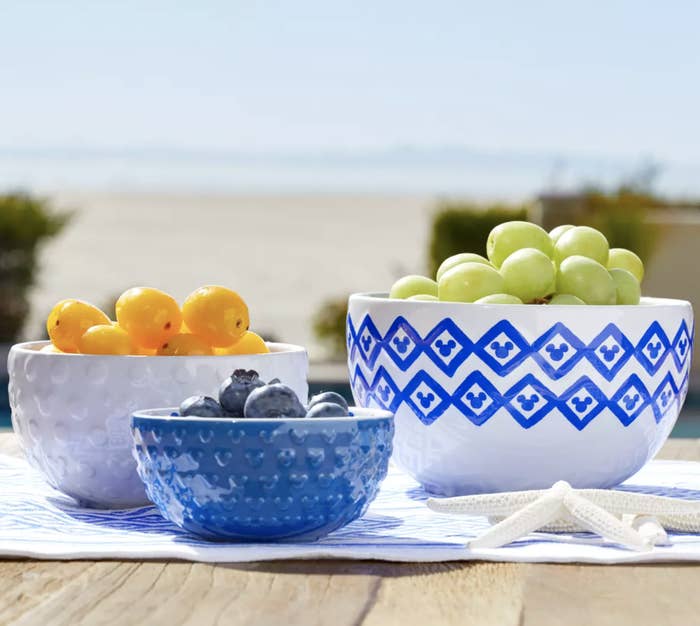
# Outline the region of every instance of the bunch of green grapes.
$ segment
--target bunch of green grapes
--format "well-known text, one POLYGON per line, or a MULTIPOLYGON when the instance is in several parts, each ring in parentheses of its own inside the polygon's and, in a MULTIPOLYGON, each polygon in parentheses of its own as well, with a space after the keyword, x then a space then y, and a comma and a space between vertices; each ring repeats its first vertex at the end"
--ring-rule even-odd
POLYGON ((511 221, 498 225, 490 232, 486 246, 488 259, 474 253, 462 253, 447 258, 439 267, 435 280, 422 276, 412 275, 401 278, 391 287, 390 298, 424 301, 462 302, 487 304, 632 305, 639 303, 644 269, 643 263, 633 251, 620 248, 610 249, 606 237, 598 230, 585 226, 562 225, 555 228, 549 233, 531 222, 511 221))

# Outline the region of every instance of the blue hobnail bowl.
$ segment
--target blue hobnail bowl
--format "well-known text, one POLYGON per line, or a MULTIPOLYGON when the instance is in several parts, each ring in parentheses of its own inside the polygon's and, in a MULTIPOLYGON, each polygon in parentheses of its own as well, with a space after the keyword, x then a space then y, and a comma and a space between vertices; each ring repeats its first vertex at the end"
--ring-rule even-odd
POLYGON ((146 487, 147 495, 165 517, 187 531, 206 539, 244 541, 315 540, 347 524, 363 515, 386 475, 394 435, 393 414, 383 410, 351 408, 352 416, 337 418, 255 419, 179 417, 175 409, 155 409, 134 412, 131 423, 138 473, 146 487))

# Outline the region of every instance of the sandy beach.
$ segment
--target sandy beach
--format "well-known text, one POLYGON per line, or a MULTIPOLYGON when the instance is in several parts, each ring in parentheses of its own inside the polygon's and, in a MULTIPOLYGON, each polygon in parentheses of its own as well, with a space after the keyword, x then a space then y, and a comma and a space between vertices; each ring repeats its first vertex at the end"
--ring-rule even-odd
POLYGON ((239 291, 249 304, 253 328, 265 333, 273 333, 280 339, 308 346, 313 359, 324 356, 311 331, 312 314, 326 298, 346 295, 355 291, 386 291, 395 278, 405 273, 424 271, 430 218, 437 199, 427 196, 383 195, 221 195, 84 192, 50 193, 57 206, 76 210, 75 218, 62 235, 43 249, 41 277, 32 294, 32 315, 24 330, 27 338, 37 337, 49 308, 59 299, 69 297, 85 298, 101 306, 132 285, 152 285, 166 290, 180 300, 201 284, 223 284, 239 291))

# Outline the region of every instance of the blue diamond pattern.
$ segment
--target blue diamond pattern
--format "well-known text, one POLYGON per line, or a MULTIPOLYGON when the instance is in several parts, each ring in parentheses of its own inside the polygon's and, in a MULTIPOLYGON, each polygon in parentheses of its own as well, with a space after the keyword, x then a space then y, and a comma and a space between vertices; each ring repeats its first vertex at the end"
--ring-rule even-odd
POLYGON ((676 334, 672 343, 672 351, 675 364, 678 372, 680 372, 689 356, 692 346, 692 345, 685 320, 683 320, 676 334))
POLYGON ((623 425, 627 426, 635 420, 649 403, 650 399, 649 393, 643 383, 636 374, 632 374, 622 385, 609 401, 609 408, 618 418, 623 425))
POLYGON ((359 328, 357 332, 357 344, 362 359, 372 368, 382 348, 382 338, 374 323, 370 317, 366 316, 359 328))
POLYGON ((590 344, 586 353, 586 357, 595 369, 607 380, 613 380, 619 371, 632 356, 634 352, 634 347, 615 324, 609 323, 602 332, 598 334, 590 344))
POLYGON ((553 394, 531 374, 528 374, 512 387, 504 395, 505 407, 519 424, 525 428, 529 428, 537 423, 553 410, 555 404, 552 400, 553 394))
POLYGON ((452 376, 473 351, 473 344, 451 319, 446 319, 441 322, 425 337, 424 350, 427 356, 444 372, 452 376))
POLYGON ((636 347, 635 353, 638 360, 650 375, 655 374, 663 362, 666 355, 670 347, 668 339, 658 322, 653 322, 639 342, 636 347))
POLYGON ((370 386, 363 373, 358 365, 355 369, 351 382, 352 384, 353 395, 358 405, 363 406, 367 398, 370 388, 370 386))
POLYGON ((377 404, 386 410, 395 412, 402 400, 400 391, 384 367, 380 366, 374 379, 371 386, 371 393, 377 404))
POLYGON ((553 379, 557 380, 569 372, 583 356, 585 346, 563 323, 557 323, 534 342, 532 346, 532 356, 544 371, 553 379))
POLYGON ((652 323, 635 346, 614 323, 608 324, 587 346, 563 324, 556 324, 537 339, 531 346, 507 320, 500 320, 475 343, 449 318, 443 319, 423 338, 404 317, 396 317, 383 337, 370 317, 366 315, 358 328, 348 315, 348 350, 352 373, 351 384, 358 404, 372 403, 395 412, 405 402, 424 424, 431 424, 453 405, 476 426, 484 425, 500 408, 504 408, 521 427, 530 428, 557 408, 574 427, 581 430, 607 407, 625 427, 632 424, 649 405, 657 422, 664 418, 671 408, 683 403, 688 387, 690 361, 695 330, 682 321, 671 342, 658 322, 652 323), (550 379, 557 380, 573 371, 583 357, 607 380, 612 381, 630 359, 635 358, 651 376, 665 367, 666 374, 652 393, 637 375, 630 375, 609 399, 587 375, 580 378, 559 396, 533 374, 526 375, 501 394, 482 372, 486 366, 500 377, 509 376, 527 357, 532 357, 550 379), (419 369, 403 389, 389 374, 394 368, 407 373, 415 364, 422 353, 448 377, 454 376, 472 354, 482 362, 467 369, 467 376, 453 393, 446 391, 441 384, 423 369, 419 369), (393 362, 389 370, 382 364, 375 370, 375 363, 383 352, 393 362), (683 378, 678 385, 669 370, 670 359, 683 378), (363 372, 363 362, 375 376, 370 384, 363 372))
POLYGON ((520 364, 530 354, 530 347, 520 333, 506 320, 501 320, 482 336, 475 346, 475 351, 486 364, 494 371, 502 376, 508 374, 520 364))
POLYGON ((503 399, 498 391, 488 380, 485 376, 477 371, 473 371, 455 391, 452 397, 452 401, 472 423, 478 426, 487 421, 503 404, 503 399))
POLYGON ((669 372, 663 379, 654 392, 652 396, 652 406, 656 421, 660 422, 674 403, 674 399, 678 396, 678 389, 675 384, 673 378, 669 372))
POLYGON ((383 342, 386 352, 397 365, 404 371, 417 359, 421 352, 423 343, 420 336, 404 318, 399 316, 395 320, 385 335, 383 342))
POLYGON ((558 407, 567 419, 580 431, 603 410, 607 403, 607 399, 597 386, 586 376, 581 378, 562 394, 558 403, 558 407))
POLYGON ((424 424, 429 425, 445 412, 450 405, 450 396, 439 383, 438 383, 429 375, 425 371, 421 370, 408 384, 402 395, 404 400, 424 424))
POLYGON ((346 346, 348 353, 348 355, 351 362, 354 358, 354 356, 358 346, 358 343, 354 326, 351 318, 348 313, 346 323, 347 332, 346 339, 346 346))

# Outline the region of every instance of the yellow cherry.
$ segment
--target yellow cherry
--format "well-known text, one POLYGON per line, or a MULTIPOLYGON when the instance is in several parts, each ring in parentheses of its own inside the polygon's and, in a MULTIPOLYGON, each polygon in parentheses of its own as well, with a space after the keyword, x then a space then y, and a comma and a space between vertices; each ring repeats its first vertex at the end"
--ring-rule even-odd
POLYGON ((179 332, 182 320, 182 315, 178 303, 169 295, 157 289, 145 287, 135 287, 124 292, 116 302, 116 312, 118 324, 128 333, 137 345, 146 348, 156 349, 168 340, 172 336, 179 332))
POLYGON ((67 299, 59 302, 52 308, 47 320, 47 330, 52 343, 63 352, 76 353, 79 349, 78 344, 85 331, 94 325, 109 324, 110 320, 100 309, 84 301, 73 299, 67 299))
POLYGON ((251 331, 247 331, 237 342, 230 346, 222 348, 215 348, 215 354, 220 355, 234 355, 257 354, 268 353, 270 351, 262 337, 251 331))
POLYGON ((187 333, 180 333, 169 338, 164 344, 160 346, 157 352, 158 356, 214 355, 212 347, 199 337, 195 335, 187 333))
POLYGON ((118 326, 111 324, 95 325, 88 329, 82 336, 79 343, 80 352, 84 354, 119 355, 129 355, 134 353, 134 345, 128 333, 118 326))
POLYGON ((249 318, 248 307, 240 296, 232 290, 219 286, 205 286, 198 289, 188 296, 183 305, 183 318, 189 329, 213 347, 226 347, 236 342, 249 328, 249 318))

